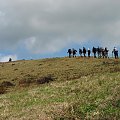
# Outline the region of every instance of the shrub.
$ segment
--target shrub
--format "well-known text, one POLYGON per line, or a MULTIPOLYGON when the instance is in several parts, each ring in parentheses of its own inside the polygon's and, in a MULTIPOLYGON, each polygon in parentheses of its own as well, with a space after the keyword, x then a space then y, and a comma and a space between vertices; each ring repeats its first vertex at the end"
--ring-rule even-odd
POLYGON ((53 81, 53 79, 51 75, 47 75, 49 76, 42 77, 36 80, 37 85, 38 84, 42 84, 49 83, 51 81, 53 81))
POLYGON ((16 86, 14 84, 8 81, 3 81, 1 84, 2 87, 9 87, 16 86))

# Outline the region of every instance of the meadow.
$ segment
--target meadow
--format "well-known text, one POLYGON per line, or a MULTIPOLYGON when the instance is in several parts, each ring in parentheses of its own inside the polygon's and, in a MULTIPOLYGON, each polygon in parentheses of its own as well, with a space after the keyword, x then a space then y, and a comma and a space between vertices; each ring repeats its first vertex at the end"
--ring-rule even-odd
POLYGON ((15 61, 4 63, 0 63, 0 120, 120 120, 120 60, 111 58, 107 59, 88 58, 84 58, 80 57, 72 58, 62 57, 64 58, 50 58, 35 60, 23 60, 15 61))

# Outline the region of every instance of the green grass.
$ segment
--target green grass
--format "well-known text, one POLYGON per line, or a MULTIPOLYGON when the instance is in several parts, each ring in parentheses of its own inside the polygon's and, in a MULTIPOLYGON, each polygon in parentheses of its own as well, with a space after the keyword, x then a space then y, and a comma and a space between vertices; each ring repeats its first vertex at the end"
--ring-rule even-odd
POLYGON ((120 116, 120 60, 109 59, 77 58, 52 58, 50 59, 35 60, 25 61, 9 62, 9 63, 0 64, 0 83, 2 84, 3 81, 8 81, 14 84, 16 86, 5 87, 6 93, 0 95, 0 119, 2 120, 6 119, 10 120, 19 119, 31 120, 35 119, 46 120, 97 120, 105 119, 112 120, 119 120, 120 116), (36 81, 50 74, 53 80, 48 83, 42 84, 38 84, 36 81))

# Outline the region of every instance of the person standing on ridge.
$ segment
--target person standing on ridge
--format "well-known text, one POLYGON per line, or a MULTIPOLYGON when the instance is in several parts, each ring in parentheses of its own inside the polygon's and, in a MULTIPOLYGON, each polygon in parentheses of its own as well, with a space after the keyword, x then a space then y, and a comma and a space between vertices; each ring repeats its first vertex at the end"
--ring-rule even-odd
POLYGON ((82 49, 79 48, 79 53, 82 58, 82 53, 83 53, 82 49))
POLYGON ((67 53, 69 54, 69 58, 71 58, 72 50, 70 49, 69 48, 67 53))
POLYGON ((89 48, 88 49, 88 57, 90 57, 91 52, 89 48))
POLYGON ((112 52, 113 54, 114 52, 114 56, 116 60, 118 57, 118 50, 115 46, 112 52))
POLYGON ((76 57, 77 50, 73 48, 73 57, 76 57))
POLYGON ((86 49, 87 48, 83 47, 83 54, 85 58, 86 56, 86 49))

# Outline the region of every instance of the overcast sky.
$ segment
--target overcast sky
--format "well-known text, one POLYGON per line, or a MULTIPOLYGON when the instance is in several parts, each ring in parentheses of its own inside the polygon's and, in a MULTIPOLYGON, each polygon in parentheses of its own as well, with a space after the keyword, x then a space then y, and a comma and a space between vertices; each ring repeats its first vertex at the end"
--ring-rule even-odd
POLYGON ((106 47, 105 46, 111 49, 115 46, 120 47, 120 12, 119 14, 120 8, 120 0, 0 0, 0 58, 11 55, 16 59, 24 56, 29 56, 40 55, 44 56, 50 53, 57 53, 72 46, 72 44, 79 45, 86 45, 88 46, 93 44, 91 43, 97 43, 94 45, 106 47))

